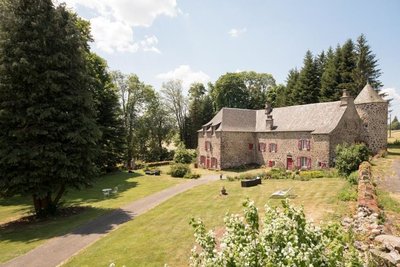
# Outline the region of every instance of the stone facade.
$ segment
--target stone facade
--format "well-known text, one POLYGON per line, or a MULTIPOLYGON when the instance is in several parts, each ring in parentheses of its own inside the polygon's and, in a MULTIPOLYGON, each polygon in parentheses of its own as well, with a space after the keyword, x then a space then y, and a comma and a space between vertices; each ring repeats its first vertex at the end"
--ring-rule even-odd
POLYGON ((386 126, 388 105, 368 84, 354 101, 345 91, 340 101, 279 108, 272 111, 269 105, 265 110, 223 109, 207 124, 198 133, 198 162, 200 167, 214 169, 224 169, 252 163, 268 166, 278 165, 289 169, 298 168, 314 169, 333 166, 335 158, 335 149, 338 144, 346 143, 365 142, 374 153, 386 148, 387 144, 386 126))
POLYGON ((379 150, 386 149, 387 145, 387 131, 388 109, 388 103, 365 103, 363 104, 357 104, 356 107, 359 115, 362 121, 361 139, 366 143, 373 153, 377 153, 379 150))

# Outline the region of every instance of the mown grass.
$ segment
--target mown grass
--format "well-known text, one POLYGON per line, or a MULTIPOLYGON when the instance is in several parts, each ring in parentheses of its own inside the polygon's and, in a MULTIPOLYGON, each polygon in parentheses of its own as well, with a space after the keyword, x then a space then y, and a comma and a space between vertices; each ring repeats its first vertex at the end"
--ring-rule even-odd
POLYGON ((303 205, 308 218, 313 219, 317 222, 322 219, 329 217, 346 204, 338 200, 337 193, 347 184, 345 180, 337 178, 322 178, 309 181, 279 180, 267 180, 261 185, 249 188, 241 188, 239 182, 218 181, 194 188, 167 201, 157 207, 127 223, 86 249, 66 263, 65 266, 108 266, 111 262, 119 266, 162 266, 166 263, 172 266, 187 266, 191 248, 194 244, 193 231, 189 225, 190 217, 202 218, 208 229, 216 229, 220 231, 223 224, 223 218, 226 213, 242 213, 242 202, 247 198, 254 200, 259 209, 263 209, 264 204, 279 205, 281 200, 269 198, 271 194, 277 190, 292 188, 292 192, 296 197, 290 201, 296 205, 303 205), (220 196, 219 191, 223 185, 227 190, 228 196, 220 196))
POLYGON ((5 223, 21 218, 23 216, 28 215, 31 208, 30 198, 16 197, 8 199, 0 199, 0 218, 2 225, 0 228, 0 262, 4 262, 28 251, 41 244, 50 238, 67 233, 79 225, 91 220, 100 215, 131 202, 184 181, 181 179, 175 179, 164 174, 160 176, 145 176, 142 172, 132 173, 120 172, 118 173, 102 176, 95 180, 93 187, 80 191, 73 190, 67 193, 63 200, 65 206, 74 206, 76 205, 89 207, 86 210, 78 214, 67 217, 54 217, 42 222, 32 223, 25 225, 5 225, 5 223), (102 188, 113 188, 118 186, 118 193, 109 197, 103 197, 102 188))

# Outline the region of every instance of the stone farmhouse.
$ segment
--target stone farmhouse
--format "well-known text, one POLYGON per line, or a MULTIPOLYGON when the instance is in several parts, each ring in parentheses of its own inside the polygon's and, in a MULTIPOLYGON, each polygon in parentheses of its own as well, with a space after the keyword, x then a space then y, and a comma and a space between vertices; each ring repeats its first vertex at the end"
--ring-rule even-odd
POLYGON ((332 166, 335 160, 335 149, 338 144, 364 142, 374 154, 387 147, 387 124, 388 104, 368 83, 354 100, 345 89, 340 101, 292 106, 276 108, 272 109, 268 103, 264 110, 255 110, 232 108, 222 108, 213 119, 204 125, 198 132, 198 164, 200 168, 223 169, 254 163, 267 166, 284 166, 288 169, 314 169, 332 166))

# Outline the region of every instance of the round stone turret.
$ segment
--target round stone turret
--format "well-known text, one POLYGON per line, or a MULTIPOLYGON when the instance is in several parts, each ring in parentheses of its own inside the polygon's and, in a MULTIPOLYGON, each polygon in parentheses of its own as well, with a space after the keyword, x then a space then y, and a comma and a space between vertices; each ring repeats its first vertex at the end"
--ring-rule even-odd
POLYGON ((369 83, 362 90, 359 94, 354 101, 357 111, 362 121, 362 124, 360 136, 374 154, 383 149, 387 149, 387 130, 388 108, 388 102, 381 97, 372 87, 369 83))

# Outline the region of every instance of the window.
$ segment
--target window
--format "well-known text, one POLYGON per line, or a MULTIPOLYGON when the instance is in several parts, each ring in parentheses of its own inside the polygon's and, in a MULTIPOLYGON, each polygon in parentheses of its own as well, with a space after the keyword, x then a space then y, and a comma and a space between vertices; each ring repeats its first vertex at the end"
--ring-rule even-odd
POLYGON ((327 162, 324 161, 320 162, 322 161, 318 161, 318 167, 323 168, 327 168, 328 165, 327 162))
POLYGON ((205 144, 205 150, 207 151, 211 151, 212 150, 212 146, 210 141, 206 141, 205 144))
POLYGON ((271 152, 276 153, 277 151, 277 144, 275 143, 270 143, 269 146, 269 152, 271 152))
POLYGON ((262 152, 265 152, 266 150, 266 144, 264 143, 259 143, 258 146, 258 150, 262 152))
POLYGON ((274 167, 275 165, 275 161, 273 160, 269 160, 268 163, 269 168, 270 167, 274 167))
POLYGON ((249 150, 253 150, 253 145, 254 144, 250 143, 248 145, 249 150))
POLYGON ((217 159, 214 157, 212 157, 211 160, 211 168, 213 169, 217 169, 217 159))
POLYGON ((298 158, 297 159, 297 166, 302 169, 311 169, 311 158, 304 157, 300 157, 298 158))
POLYGON ((212 131, 212 135, 215 135, 215 126, 213 126, 211 127, 212 131))
POLYGON ((206 158, 205 156, 200 156, 200 166, 205 166, 206 158))
POLYGON ((298 146, 299 150, 305 150, 309 151, 310 149, 310 140, 308 140, 302 139, 298 141, 298 146))

